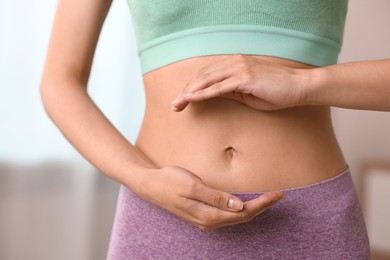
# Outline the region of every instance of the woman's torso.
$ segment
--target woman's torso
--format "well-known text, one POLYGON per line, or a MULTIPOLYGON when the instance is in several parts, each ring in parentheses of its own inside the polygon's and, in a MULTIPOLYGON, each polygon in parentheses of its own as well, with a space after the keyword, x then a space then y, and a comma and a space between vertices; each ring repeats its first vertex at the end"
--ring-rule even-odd
MULTIPOLYGON (((184 167, 202 178, 204 182, 212 187, 228 191, 266 191, 298 187, 331 178, 344 170, 346 165, 333 132, 330 116, 330 108, 318 106, 303 106, 269 112, 255 110, 233 100, 218 98, 191 104, 182 112, 172 112, 170 104, 200 68, 224 58, 229 55, 215 55, 190 58, 167 65, 144 75, 144 82, 146 97, 146 108, 143 123, 136 144, 158 167, 173 165, 184 167)), ((254 56, 288 66, 299 68, 311 68, 307 65, 293 61, 274 57, 254 56)))

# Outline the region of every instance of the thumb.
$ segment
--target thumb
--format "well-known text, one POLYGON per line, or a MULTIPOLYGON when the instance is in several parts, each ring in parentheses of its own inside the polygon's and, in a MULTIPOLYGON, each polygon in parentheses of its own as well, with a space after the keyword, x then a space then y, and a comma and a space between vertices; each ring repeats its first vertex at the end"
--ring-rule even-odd
POLYGON ((205 185, 202 185, 202 188, 198 189, 198 191, 194 195, 194 199, 195 199, 221 209, 232 211, 241 211, 243 208, 244 204, 241 199, 227 192, 222 191, 214 189, 211 188, 205 185))

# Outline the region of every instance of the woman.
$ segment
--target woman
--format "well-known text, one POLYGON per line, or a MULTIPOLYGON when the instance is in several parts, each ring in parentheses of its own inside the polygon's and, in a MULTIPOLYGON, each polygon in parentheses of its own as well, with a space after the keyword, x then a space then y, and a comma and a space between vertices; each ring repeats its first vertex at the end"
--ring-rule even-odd
POLYGON ((88 96, 86 88, 94 52, 101 27, 110 6, 110 1, 59 1, 41 86, 41 94, 46 111, 65 136, 83 156, 104 173, 121 184, 115 220, 108 255, 110 259, 369 259, 369 246, 364 222, 348 168, 333 132, 329 106, 390 111, 390 60, 355 62, 335 65, 340 47, 347 5, 347 1, 286 1, 282 4, 268 1, 129 1, 137 37, 147 101, 144 120, 136 142, 133 146, 118 132, 88 96))

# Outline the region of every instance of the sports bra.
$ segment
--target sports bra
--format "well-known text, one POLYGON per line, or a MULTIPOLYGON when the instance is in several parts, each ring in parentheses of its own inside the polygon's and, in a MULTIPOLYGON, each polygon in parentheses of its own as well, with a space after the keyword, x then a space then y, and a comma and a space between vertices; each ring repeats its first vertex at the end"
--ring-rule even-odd
POLYGON ((348 0, 127 0, 131 16, 141 68, 143 74, 171 63, 192 57, 210 55, 244 53, 242 54, 271 56, 284 58, 316 66, 324 66, 337 63, 338 57, 341 47, 348 4, 348 0))

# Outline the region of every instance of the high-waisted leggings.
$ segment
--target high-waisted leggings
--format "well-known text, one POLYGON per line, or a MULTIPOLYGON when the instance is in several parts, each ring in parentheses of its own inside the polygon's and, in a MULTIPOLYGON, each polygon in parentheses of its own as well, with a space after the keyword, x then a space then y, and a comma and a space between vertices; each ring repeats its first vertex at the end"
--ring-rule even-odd
MULTIPOLYGON (((124 186, 120 187, 115 217, 107 256, 109 260, 188 259, 272 259, 351 260, 365 260, 370 259, 369 243, 365 223, 348 167, 344 172, 328 180, 301 187, 283 190, 285 198, 249 222, 225 227, 218 228, 212 231, 203 231, 165 210, 141 198, 124 186)), ((244 201, 257 197, 264 192, 231 192, 244 201)))

